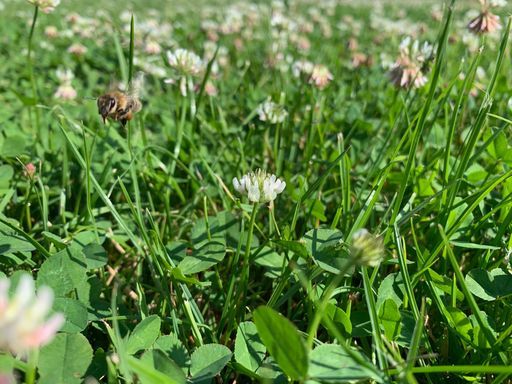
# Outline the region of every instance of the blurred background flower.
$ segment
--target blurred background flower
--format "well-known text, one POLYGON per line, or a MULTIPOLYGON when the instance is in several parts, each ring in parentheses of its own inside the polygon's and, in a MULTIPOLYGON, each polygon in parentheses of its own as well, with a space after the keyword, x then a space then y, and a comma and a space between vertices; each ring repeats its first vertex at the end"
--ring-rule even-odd
POLYGON ((9 294, 11 280, 7 278, 0 278, 0 351, 11 352, 17 355, 26 353, 50 342, 64 323, 64 314, 56 313, 50 316, 54 297, 51 289, 47 287, 40 287, 36 293, 34 281, 30 275, 24 273, 19 280, 13 294, 9 294))

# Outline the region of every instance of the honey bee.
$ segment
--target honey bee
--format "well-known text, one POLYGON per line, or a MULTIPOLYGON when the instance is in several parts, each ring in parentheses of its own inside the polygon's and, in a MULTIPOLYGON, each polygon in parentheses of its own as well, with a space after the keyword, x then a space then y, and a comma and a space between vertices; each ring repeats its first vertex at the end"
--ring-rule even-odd
POLYGON ((139 92, 142 85, 142 75, 140 74, 129 87, 128 91, 123 91, 119 89, 112 90, 98 97, 97 102, 98 112, 102 117, 104 124, 107 118, 120 122, 124 127, 128 121, 132 119, 134 114, 142 109, 142 104, 139 98, 139 92))

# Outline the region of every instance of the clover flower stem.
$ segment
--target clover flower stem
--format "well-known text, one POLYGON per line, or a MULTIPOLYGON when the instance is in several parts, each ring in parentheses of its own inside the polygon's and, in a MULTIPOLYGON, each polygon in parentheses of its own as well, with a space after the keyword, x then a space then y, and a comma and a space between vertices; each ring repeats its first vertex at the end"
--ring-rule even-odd
POLYGON ((29 60, 31 56, 32 43, 32 40, 34 32, 35 26, 37 20, 39 7, 35 5, 34 9, 34 13, 30 31, 28 39, 28 51, 27 56, 29 60))
POLYGON ((182 101, 181 108, 180 121, 177 128, 177 134, 176 141, 174 149, 174 158, 172 161, 170 168, 170 175, 174 177, 174 172, 181 149, 182 140, 183 140, 185 122, 187 113, 188 105, 186 98, 182 98, 181 103, 182 101))
POLYGON ((205 226, 208 239, 208 241, 212 241, 212 239, 209 221, 208 216, 208 209, 207 198, 206 195, 203 199, 203 208, 204 212, 205 226))
POLYGON ((345 263, 338 273, 331 281, 327 287, 322 294, 322 296, 319 301, 316 305, 316 310, 314 314, 313 319, 310 324, 308 330, 308 334, 306 342, 306 345, 309 351, 313 350, 314 339, 321 321, 325 314, 327 306, 332 294, 339 284, 344 277, 349 268, 353 266, 353 262, 349 262, 350 258, 347 263, 345 263))
MULTIPOLYGON (((34 12, 30 32, 28 37, 27 58, 27 63, 32 91, 32 96, 36 105, 38 98, 37 90, 37 86, 35 80, 31 55, 32 53, 32 43, 35 27, 37 20, 39 11, 39 7, 35 5, 34 12)), ((37 108, 31 107, 35 109, 35 113, 37 138, 38 143, 40 140, 40 129, 39 131, 40 123, 40 113, 37 108)))
POLYGON ((368 273, 366 266, 361 266, 361 270, 362 274, 366 300, 374 337, 376 353, 380 369, 388 369, 387 362, 385 355, 385 350, 383 342, 381 336, 379 323, 377 313, 375 299, 373 295, 373 289, 368 273))
POLYGON ((280 237, 281 239, 281 234, 279 230, 279 228, 275 219, 273 202, 270 202, 269 211, 270 219, 270 223, 272 223, 273 224, 269 226, 269 234, 271 234, 273 233, 273 229, 274 227, 277 233, 279 239, 280 237))
POLYGON ((283 147, 281 144, 281 131, 283 124, 284 123, 278 123, 276 126, 275 136, 274 141, 274 154, 276 166, 276 174, 281 174, 282 172, 282 164, 284 156, 283 147))
POLYGON ((30 231, 32 228, 31 207, 29 203, 30 199, 30 197, 34 188, 34 181, 31 177, 27 179, 27 183, 26 192, 24 198, 23 209, 21 210, 21 214, 20 223, 23 222, 23 219, 25 216, 27 228, 30 231))
MULTIPOLYGON (((240 286, 241 292, 241 299, 246 296, 248 283, 249 275, 250 260, 249 260, 254 227, 256 216, 258 209, 259 203, 253 203, 251 216, 250 220, 247 234, 247 238, 244 256, 243 263, 241 282, 240 286)), ((239 301, 243 303, 243 300, 239 301)), ((238 309, 241 311, 241 308, 238 309)), ((241 312, 238 314, 241 315, 241 312)))
POLYGON ((25 376, 25 383, 28 384, 34 384, 35 382, 36 374, 36 370, 39 354, 39 350, 37 349, 33 349, 29 354, 29 355, 26 367, 25 376))

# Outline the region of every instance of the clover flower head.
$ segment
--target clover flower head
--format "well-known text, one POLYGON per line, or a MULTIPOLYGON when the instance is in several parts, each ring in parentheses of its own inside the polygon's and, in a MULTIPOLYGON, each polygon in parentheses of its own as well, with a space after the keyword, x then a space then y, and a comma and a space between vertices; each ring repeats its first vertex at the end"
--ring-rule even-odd
POLYGON ((286 188, 286 183, 273 174, 269 174, 265 171, 259 169, 255 172, 252 172, 245 175, 239 180, 235 177, 233 180, 233 187, 241 194, 247 194, 249 201, 256 203, 265 203, 270 202, 276 199, 277 195, 281 193, 286 188))
POLYGON ((495 8, 505 7, 507 5, 507 1, 505 0, 480 0, 481 5, 482 9, 495 8))
POLYGON ((363 228, 355 232, 352 237, 352 242, 350 247, 351 255, 355 263, 359 265, 370 266, 375 267, 379 265, 384 256, 384 247, 382 241, 382 239, 372 234, 363 228))
POLYGON ((74 100, 77 96, 77 92, 74 88, 71 83, 74 77, 73 72, 69 69, 64 70, 60 68, 56 70, 56 75, 60 82, 60 84, 54 95, 55 98, 63 100, 74 100))
POLYGON ((57 313, 48 318, 53 302, 53 291, 48 287, 40 287, 36 294, 34 281, 30 275, 24 274, 20 278, 13 295, 8 294, 11 281, 6 278, 0 278, 0 350, 11 352, 18 355, 25 354, 30 350, 35 349, 50 342, 65 321, 63 314, 57 313))
POLYGON ((257 112, 260 120, 268 122, 274 124, 280 123, 284 121, 289 114, 283 106, 273 102, 270 97, 267 100, 258 106, 257 112))
POLYGON ((192 52, 182 48, 178 48, 173 52, 167 51, 167 57, 169 65, 177 71, 181 75, 190 75, 194 76, 198 74, 202 71, 203 67, 203 62, 199 56, 192 52))
POLYGON ((332 81, 334 77, 327 67, 324 65, 318 64, 313 67, 310 80, 310 83, 314 84, 317 88, 322 89, 326 87, 330 81, 332 81))
POLYGON ((156 55, 160 54, 161 50, 161 47, 159 43, 155 41, 151 40, 147 41, 146 40, 144 47, 144 52, 148 54, 155 55, 156 55))
POLYGON ((44 13, 50 13, 60 4, 60 0, 27 0, 29 3, 40 8, 44 13))
POLYGON ((64 83, 59 86, 54 94, 55 99, 68 100, 74 100, 77 96, 77 92, 74 88, 70 83, 64 83))
POLYGON ((64 69, 60 68, 56 70, 56 75, 60 82, 63 83, 67 83, 72 81, 74 77, 74 75, 73 71, 69 69, 64 69))
POLYGON ((16 384, 17 382, 17 381, 13 373, 14 372, 0 372, 0 384, 16 384))
POLYGON ((292 73, 295 77, 299 77, 304 74, 305 75, 309 78, 311 75, 313 71, 314 65, 312 62, 305 60, 300 60, 294 62, 291 67, 292 73))
POLYGON ((426 84, 427 80, 426 74, 428 70, 429 64, 433 58, 434 54, 433 46, 425 41, 421 46, 418 40, 413 40, 408 36, 400 42, 399 51, 399 56, 391 68, 389 74, 392 83, 399 87, 406 88, 412 87, 419 88, 426 84))
POLYGON ((48 25, 50 26, 46 26, 44 32, 45 36, 49 38, 53 38, 57 37, 59 33, 58 29, 54 26, 52 25, 48 25))
POLYGON ((484 9, 481 13, 470 21, 467 26, 468 30, 475 34, 481 35, 484 34, 488 34, 500 29, 501 27, 499 16, 495 15, 488 9, 484 9))

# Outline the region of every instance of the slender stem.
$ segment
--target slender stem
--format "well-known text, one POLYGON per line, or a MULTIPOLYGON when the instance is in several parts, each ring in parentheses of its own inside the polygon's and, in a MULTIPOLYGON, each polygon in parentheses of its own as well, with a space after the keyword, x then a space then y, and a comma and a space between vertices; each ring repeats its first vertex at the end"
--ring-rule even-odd
MULTIPOLYGON (((30 32, 28 38, 27 61, 27 65, 29 72, 30 81, 32 90, 32 97, 35 105, 38 100, 37 87, 34 74, 31 53, 32 55, 32 42, 36 23, 38 16, 39 11, 39 7, 35 5, 34 9, 34 13, 31 26, 30 32)), ((40 116, 39 112, 36 107, 35 113, 36 123, 36 131, 39 139, 40 116)))
MULTIPOLYGON (((253 203, 252 211, 247 234, 247 238, 243 262, 241 279, 239 299, 239 303, 243 303, 248 289, 248 285, 250 265, 250 253, 254 227, 256 215, 258 210, 259 203, 255 202, 257 203, 253 203)), ((242 304, 238 308, 238 315, 237 317, 242 315, 242 304)))
POLYGON ((31 57, 32 45, 32 40, 35 28, 35 25, 37 20, 39 7, 35 5, 34 9, 34 13, 30 31, 28 39, 28 47, 27 58, 30 62, 31 57))
POLYGON ((375 342, 376 352, 380 368, 383 369, 387 368, 387 361, 385 357, 380 328, 379 326, 376 308, 375 299, 373 293, 372 285, 369 278, 366 265, 361 267, 362 271, 363 281, 365 292, 365 296, 367 303, 368 310, 370 315, 370 321, 372 326, 375 342))
POLYGON ((249 275, 249 267, 250 263, 249 262, 250 252, 253 234, 254 225, 257 211, 258 211, 258 203, 253 203, 252 211, 248 230, 247 237, 246 245, 243 262, 242 286, 242 287, 246 292, 245 285, 247 284, 249 275))
POLYGON ((351 262, 346 262, 343 266, 338 274, 332 279, 330 283, 324 291, 321 298, 319 302, 316 306, 316 310, 312 321, 310 324, 308 331, 308 336, 306 342, 307 347, 310 352, 313 348, 313 345, 317 330, 324 315, 329 301, 331 297, 333 292, 337 287, 343 278, 347 270, 353 265, 351 262))
POLYGON ((186 119, 188 103, 187 102, 188 98, 182 98, 181 112, 180 117, 180 121, 177 128, 177 134, 176 141, 174 149, 174 158, 170 166, 170 175, 173 176, 175 169, 177 160, 179 157, 184 131, 185 119, 186 119))
POLYGON ((26 368, 25 375, 25 383, 28 384, 33 384, 35 383, 36 371, 37 363, 38 361, 39 351, 40 350, 36 349, 29 353, 29 356, 26 368))
POLYGON ((275 219, 274 210, 274 206, 273 202, 270 202, 271 205, 270 205, 269 209, 270 217, 272 225, 268 226, 270 227, 270 233, 274 232, 272 230, 274 227, 277 233, 279 239, 280 237, 281 239, 281 234, 277 223, 275 219))

